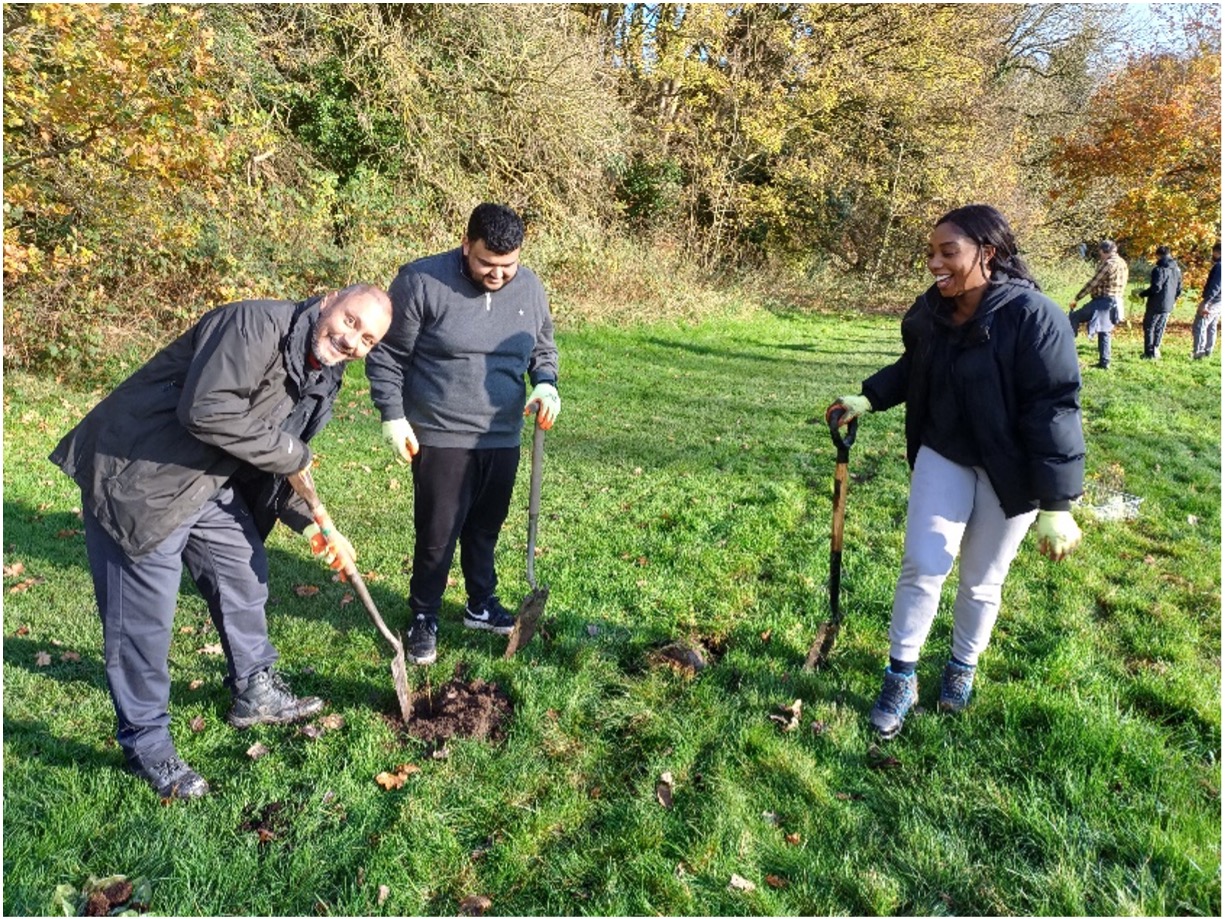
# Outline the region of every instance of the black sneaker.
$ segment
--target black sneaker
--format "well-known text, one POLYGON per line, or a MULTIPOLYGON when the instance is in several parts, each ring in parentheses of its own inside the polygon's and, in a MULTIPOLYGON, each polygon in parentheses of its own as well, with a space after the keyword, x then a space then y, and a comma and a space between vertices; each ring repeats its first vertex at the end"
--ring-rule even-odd
POLYGON ((201 797, 209 793, 210 789, 206 781, 175 754, 155 763, 146 763, 137 755, 128 760, 128 768, 135 774, 150 784, 162 799, 187 799, 201 797))
POLYGON ((323 709, 324 701, 317 697, 300 698, 294 695, 282 677, 270 667, 249 676, 245 689, 236 694, 230 711, 227 716, 228 723, 237 728, 245 728, 258 724, 287 724, 311 717, 323 709))
POLYGON ((436 660, 437 636, 438 625, 436 617, 418 613, 408 633, 405 650, 407 658, 417 665, 427 665, 432 663, 436 660))
POLYGON ((508 635, 513 631, 516 621, 514 616, 502 606, 497 596, 493 596, 475 607, 470 601, 466 607, 464 617, 464 625, 469 628, 487 630, 502 635, 508 635))

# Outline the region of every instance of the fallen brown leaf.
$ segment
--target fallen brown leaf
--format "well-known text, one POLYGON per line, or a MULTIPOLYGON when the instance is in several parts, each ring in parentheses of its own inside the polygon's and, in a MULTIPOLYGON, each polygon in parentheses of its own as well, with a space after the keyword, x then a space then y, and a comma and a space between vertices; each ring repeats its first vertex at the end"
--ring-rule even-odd
POLYGON ((194 634, 196 630, 194 626, 183 626, 178 629, 180 634, 194 634))
POLYGON ((49 666, 51 663, 51 655, 45 651, 38 651, 35 656, 35 665, 39 667, 49 666))
POLYGON ((782 889, 788 886, 787 880, 777 875, 771 874, 768 874, 765 879, 766 883, 773 888, 778 889, 782 889))
POLYGON ((345 722, 343 716, 336 714, 329 714, 319 719, 320 725, 326 730, 338 730, 344 727, 345 722))
POLYGON ((14 635, 19 637, 28 635, 30 633, 30 629, 28 625, 23 624, 15 630, 14 635))
POLYGON ((3 566, 3 577, 15 577, 21 574, 25 571, 24 563, 17 561, 10 565, 3 566))
POLYGON ((297 732, 312 740, 318 739, 324 732, 320 726, 312 723, 308 723, 299 727, 297 732))
POLYGON ((262 742, 257 742, 247 749, 246 753, 251 759, 256 760, 267 755, 271 752, 262 742))
POLYGON ((800 719, 802 707, 802 700, 797 699, 790 705, 779 705, 777 710, 787 714, 783 715, 771 714, 769 718, 780 725, 782 731, 787 732, 793 731, 798 727, 800 719))
POLYGON ((9 594, 21 593, 36 585, 44 582, 43 578, 30 577, 11 586, 8 590, 9 594))
POLYGON ((190 728, 193 733, 199 733, 205 730, 206 724, 204 717, 199 714, 190 721, 190 728))
POLYGON ((459 905, 459 912, 461 916, 483 916, 492 906, 492 901, 488 896, 480 895, 469 895, 461 899, 459 905))
POLYGON ((59 530, 55 535, 59 539, 66 539, 74 537, 78 535, 82 535, 84 531, 79 529, 69 528, 59 530))
POLYGON ((320 589, 318 586, 312 585, 298 585, 293 588, 295 593, 300 597, 307 597, 312 596, 318 593, 320 589))
POLYGON ((81 660, 81 656, 78 652, 72 651, 66 651, 61 654, 60 658, 62 662, 73 662, 81 660))
POLYGON ((195 690, 199 688, 204 684, 204 680, 200 679, 193 679, 189 684, 189 690, 195 690))
POLYGON ((354 594, 350 592, 346 592, 341 598, 340 605, 347 605, 351 603, 355 600, 354 594))
POLYGON ((799 833, 792 833, 784 835, 785 841, 790 845, 799 845, 802 841, 799 833))
POLYGON ((660 805, 669 810, 673 805, 673 791, 674 781, 671 772, 665 771, 660 776, 655 788, 656 799, 660 805))
POLYGON ((221 655, 224 653, 222 645, 219 643, 208 643, 197 650, 197 654, 217 655, 221 655))
POLYGON ((768 629, 760 633, 760 640, 764 643, 768 643, 772 635, 772 629, 768 629))
POLYGON ((258 844, 265 844, 276 839, 276 834, 272 830, 265 827, 259 827, 257 831, 258 840, 258 844))
POLYGON ((407 776, 397 773, 395 774, 384 771, 375 776, 375 782, 388 791, 401 788, 405 783, 407 776))
POLYGON ((377 905, 382 906, 388 898, 390 893, 390 888, 386 885, 379 885, 377 897, 377 905))
POLYGON ((729 889, 747 892, 751 892, 756 890, 756 884, 753 882, 744 878, 737 874, 732 873, 729 883, 729 889))

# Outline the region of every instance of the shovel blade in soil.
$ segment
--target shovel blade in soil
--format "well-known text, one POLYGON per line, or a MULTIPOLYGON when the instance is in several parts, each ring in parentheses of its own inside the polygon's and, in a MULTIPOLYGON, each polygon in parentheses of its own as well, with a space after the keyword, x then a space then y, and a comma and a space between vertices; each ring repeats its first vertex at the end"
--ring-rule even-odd
POLYGON ((509 638, 504 659, 509 659, 521 648, 527 644, 535 633, 539 621, 543 613, 549 593, 549 586, 542 586, 531 591, 522 602, 516 620, 515 626, 509 638))
POLYGON ((831 652, 840 628, 840 623, 832 621, 826 621, 819 629, 816 637, 809 650, 804 666, 804 670, 809 671, 818 669, 826 663, 831 652))
POLYGON ((407 725, 411 718, 411 696, 408 686, 407 666, 402 647, 401 647, 391 663, 392 676, 402 720, 407 725))

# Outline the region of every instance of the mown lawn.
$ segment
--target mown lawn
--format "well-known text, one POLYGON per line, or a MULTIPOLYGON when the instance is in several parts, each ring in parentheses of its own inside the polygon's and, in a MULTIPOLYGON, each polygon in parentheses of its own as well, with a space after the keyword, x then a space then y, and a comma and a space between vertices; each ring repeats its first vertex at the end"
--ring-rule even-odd
MULTIPOLYGON (((1136 520, 1099 523, 1080 510, 1084 547, 1061 566, 1040 558, 1030 536, 1012 570, 994 643, 982 660, 974 705, 960 718, 936 715, 934 700, 951 630, 944 607, 919 668, 922 707, 896 742, 876 751, 865 720, 885 661, 889 609, 901 551, 907 484, 901 410, 865 419, 852 452, 842 579, 847 619, 829 666, 815 675, 800 669, 816 628, 826 616, 833 449, 815 415, 899 352, 897 318, 761 314, 686 326, 575 330, 562 335, 564 413, 548 439, 538 575, 551 585, 547 631, 510 662, 501 660, 502 639, 461 628, 462 588, 449 590, 437 664, 410 673, 416 691, 447 681, 458 667, 507 691, 515 709, 504 741, 452 740, 446 760, 393 731, 389 655, 360 608, 284 527, 273 534, 271 632, 296 689, 325 696, 344 724, 313 740, 292 728, 229 729, 223 660, 198 651, 215 637, 199 595, 184 587, 171 656, 173 732, 180 751, 216 788, 208 799, 166 807, 120 767, 74 485, 44 459, 56 440, 104 391, 9 373, 4 388, 4 913, 49 913, 55 886, 113 874, 148 878, 157 914, 455 914, 463 897, 486 895, 495 914, 1220 914, 1220 359, 1191 363, 1186 328, 1170 330, 1161 363, 1142 362, 1135 328, 1118 336, 1112 371, 1086 370, 1083 396, 1091 475, 1143 499, 1136 520), (694 678, 653 662, 652 651, 677 637, 704 643, 712 663, 694 678), (400 790, 384 791, 374 776, 407 761, 421 767, 400 790), (769 716, 801 699, 800 728, 786 733, 769 716), (661 806, 656 783, 671 772, 673 807, 661 806), (245 752, 258 740, 271 752, 255 761, 245 752), (733 873, 756 889, 730 889, 733 873)), ((405 628, 411 509, 409 474, 388 460, 360 368, 352 368, 334 422, 318 441, 317 483, 340 527, 356 544, 375 599, 394 628, 405 628)), ((527 450, 513 509, 498 553, 503 598, 512 608, 524 593, 527 450)), ((1097 358, 1091 341, 1079 339, 1083 364, 1097 358)))

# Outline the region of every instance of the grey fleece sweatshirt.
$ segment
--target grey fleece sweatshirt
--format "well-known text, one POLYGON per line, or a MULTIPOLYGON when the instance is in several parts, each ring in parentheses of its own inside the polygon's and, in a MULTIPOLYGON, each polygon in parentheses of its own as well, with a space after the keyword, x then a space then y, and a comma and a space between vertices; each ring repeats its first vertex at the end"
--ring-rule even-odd
POLYGON ((525 373, 533 384, 557 381, 558 358, 546 293, 536 274, 521 265, 513 279, 498 291, 488 292, 468 277, 460 247, 403 265, 389 288, 394 316, 388 334, 366 358, 365 367, 371 386, 371 396, 384 421, 407 417, 422 445, 465 448, 495 448, 519 445, 526 397, 525 373))

